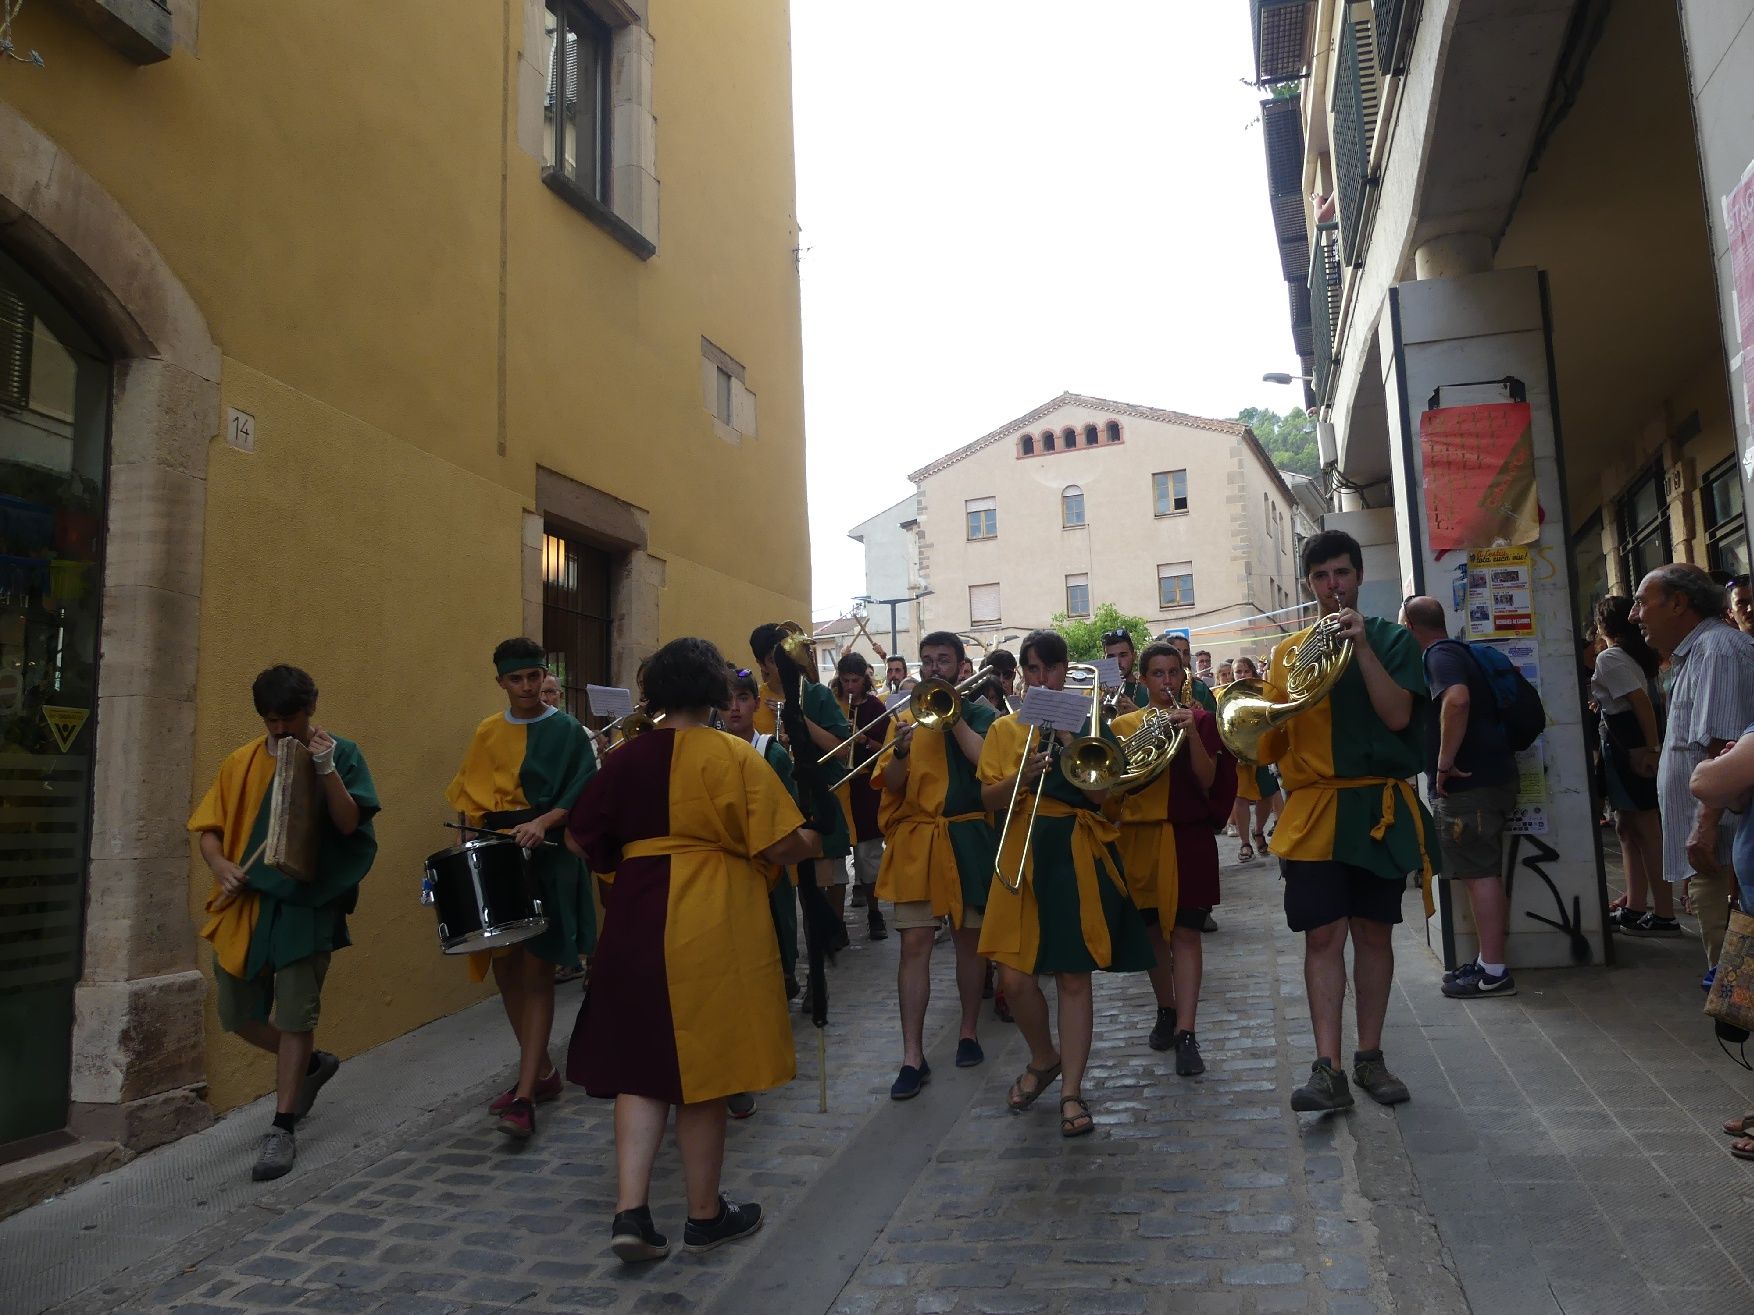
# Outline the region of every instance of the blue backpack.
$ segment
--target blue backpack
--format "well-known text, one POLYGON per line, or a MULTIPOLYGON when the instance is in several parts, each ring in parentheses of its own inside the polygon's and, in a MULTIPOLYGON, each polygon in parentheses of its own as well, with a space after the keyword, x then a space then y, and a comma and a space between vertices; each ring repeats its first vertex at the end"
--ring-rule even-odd
POLYGON ((1539 695, 1532 685, 1498 648, 1488 644, 1447 640, 1441 642, 1456 643, 1465 648, 1493 694, 1505 730, 1508 747, 1514 752, 1526 749, 1542 734, 1546 725, 1546 714, 1539 695))

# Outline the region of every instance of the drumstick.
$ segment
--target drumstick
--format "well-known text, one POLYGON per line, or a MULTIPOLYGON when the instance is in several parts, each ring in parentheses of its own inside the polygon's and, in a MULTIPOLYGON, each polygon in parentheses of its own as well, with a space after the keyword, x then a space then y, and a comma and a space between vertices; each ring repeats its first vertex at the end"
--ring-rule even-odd
MULTIPOLYGON (((447 828, 474 833, 490 835, 511 839, 516 839, 514 832, 489 828, 482 826, 474 826, 448 822, 442 824, 447 828)), ((545 840, 540 843, 548 847, 556 847, 560 843, 552 840, 545 840)))
MULTIPOLYGON (((241 871, 247 873, 250 868, 254 866, 266 848, 267 841, 265 839, 246 860, 239 865, 241 871)), ((222 891, 220 898, 214 906, 212 912, 217 913, 222 911, 233 903, 237 897, 235 893, 222 891)))

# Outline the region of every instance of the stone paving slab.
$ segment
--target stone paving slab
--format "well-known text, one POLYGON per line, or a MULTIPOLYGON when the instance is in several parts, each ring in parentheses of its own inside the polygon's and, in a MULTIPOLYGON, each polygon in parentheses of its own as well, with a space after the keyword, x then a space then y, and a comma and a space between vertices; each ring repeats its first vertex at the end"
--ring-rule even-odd
MULTIPOLYGON (((1694 941, 1627 944, 1617 968, 1524 974, 1517 999, 1460 1005, 1440 998, 1437 965, 1413 927, 1404 928, 1386 1048, 1415 1098, 1392 1112, 1367 1101, 1343 1117, 1293 1116, 1285 1101, 1311 1059, 1299 940, 1283 927, 1275 869, 1262 862, 1228 872, 1218 934, 1209 938, 1201 1036, 1209 1072, 1190 1081, 1145 1045, 1153 1008, 1144 976, 1098 977, 1098 1029, 1085 1090, 1099 1126, 1093 1137, 1062 1141, 1052 1093, 1023 1117, 1002 1106, 1025 1052, 1013 1028, 985 1021, 986 1066, 961 1072, 949 1066, 956 1016, 947 944, 936 953, 929 1044, 935 1079, 914 1103, 885 1099, 900 1054, 892 985, 898 941, 854 944, 833 971, 829 1114, 817 1112, 814 1030, 798 1019, 799 1078, 729 1130, 725 1186, 768 1207, 769 1227, 750 1243, 630 1271, 606 1252, 614 1172, 609 1107, 574 1093, 539 1111, 539 1138, 518 1149, 493 1132, 482 1106, 504 1084, 512 1053, 495 1001, 351 1062, 317 1108, 297 1172, 273 1185, 247 1182, 250 1149, 268 1115, 262 1104, 0 1225, 0 1313, 316 1311, 353 1315, 475 1315, 592 1310, 954 1315, 1013 1312, 1420 1312, 1708 1312, 1754 1310, 1751 1167, 1729 1159, 1715 1123, 1754 1095, 1700 1025, 1694 941)), ((679 1163, 667 1146, 654 1185, 653 1210, 675 1238, 683 1215, 679 1163)), ((557 1034, 569 1029, 577 995, 564 992, 557 1034)))

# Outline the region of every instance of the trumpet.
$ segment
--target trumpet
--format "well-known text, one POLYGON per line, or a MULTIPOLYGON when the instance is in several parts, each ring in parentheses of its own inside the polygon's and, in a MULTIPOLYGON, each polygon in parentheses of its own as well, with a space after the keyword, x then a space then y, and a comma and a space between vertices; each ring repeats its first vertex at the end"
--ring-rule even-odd
POLYGON ((1353 657, 1353 641, 1339 636, 1338 622, 1333 613, 1318 620, 1288 655, 1286 682, 1287 703, 1275 703, 1266 696, 1266 682, 1255 678, 1239 679, 1215 691, 1219 737, 1241 765, 1259 766, 1260 745, 1266 735, 1325 699, 1350 665, 1353 657))
MULTIPOLYGON (((1090 677, 1092 734, 1077 737, 1062 746, 1056 736, 1050 750, 1059 758, 1059 770, 1069 782, 1084 792, 1100 792, 1115 787, 1126 776, 1127 762, 1115 744, 1101 737, 1103 697, 1094 666, 1073 663, 1068 672, 1090 677)), ((995 875, 1012 893, 1020 890, 1041 799, 1045 774, 1035 781, 1029 816, 1015 873, 1005 870, 1001 862, 1018 809, 1023 769, 1036 749, 1036 727, 1029 725, 1023 753, 1019 763, 1011 800, 1000 835, 995 875)))
MULTIPOLYGON (((998 679, 990 668, 983 668, 957 686, 938 678, 928 678, 919 682, 911 693, 906 705, 916 725, 928 730, 949 730, 961 719, 963 700, 974 697, 988 682, 998 679)), ((892 740, 852 768, 830 788, 837 789, 876 764, 895 745, 892 740)), ((842 742, 831 754, 837 752, 857 739, 857 734, 842 742)), ((867 733, 880 719, 873 719, 861 733, 867 733)), ((894 708, 886 709, 885 716, 903 706, 897 704, 894 708)))

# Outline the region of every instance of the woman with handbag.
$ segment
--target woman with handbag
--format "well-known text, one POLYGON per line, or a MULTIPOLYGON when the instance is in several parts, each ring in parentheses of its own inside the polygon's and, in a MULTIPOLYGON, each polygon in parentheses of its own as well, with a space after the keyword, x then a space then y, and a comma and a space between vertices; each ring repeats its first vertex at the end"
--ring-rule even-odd
POLYGON ((1629 618, 1631 598, 1613 594, 1600 600, 1595 610, 1595 628, 1601 646, 1590 681, 1591 698, 1600 713, 1600 740, 1605 790, 1620 841, 1626 884, 1623 902, 1609 911, 1610 926, 1631 933, 1678 933, 1671 885, 1663 876, 1661 819, 1657 797, 1656 778, 1660 741, 1660 719, 1651 689, 1661 660, 1629 618))

